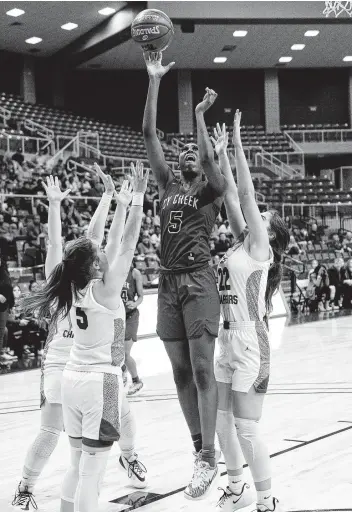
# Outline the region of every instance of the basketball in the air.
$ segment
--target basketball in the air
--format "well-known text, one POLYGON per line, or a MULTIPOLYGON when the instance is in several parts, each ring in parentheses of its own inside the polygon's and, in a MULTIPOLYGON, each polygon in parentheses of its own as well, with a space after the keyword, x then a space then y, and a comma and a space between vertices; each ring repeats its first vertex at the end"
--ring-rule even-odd
POLYGON ((148 9, 139 13, 134 20, 131 27, 131 35, 134 41, 139 44, 144 51, 156 51, 154 52, 164 51, 169 45, 174 35, 174 29, 171 19, 163 12, 156 9, 148 9))

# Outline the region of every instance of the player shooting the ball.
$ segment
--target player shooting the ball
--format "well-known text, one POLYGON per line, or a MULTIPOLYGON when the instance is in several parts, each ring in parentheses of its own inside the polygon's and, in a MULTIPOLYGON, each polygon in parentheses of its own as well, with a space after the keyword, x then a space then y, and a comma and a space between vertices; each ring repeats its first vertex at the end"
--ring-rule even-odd
POLYGON ((161 78, 174 66, 173 62, 166 66, 162 65, 162 53, 144 53, 149 79, 149 87, 143 122, 143 134, 150 164, 158 183, 160 203, 161 239, 161 261, 158 298, 157 332, 163 342, 172 366, 180 404, 191 434, 195 450, 195 465, 193 477, 185 491, 185 498, 197 500, 205 498, 215 484, 219 475, 215 457, 214 443, 217 411, 217 389, 213 367, 215 339, 218 335, 220 308, 215 276, 209 264, 210 260, 209 238, 221 205, 226 183, 214 159, 214 153, 204 120, 204 114, 216 100, 217 94, 210 89, 206 89, 206 94, 196 108, 198 144, 186 144, 179 155, 181 179, 177 179, 167 164, 156 130, 156 123, 158 94, 161 78))

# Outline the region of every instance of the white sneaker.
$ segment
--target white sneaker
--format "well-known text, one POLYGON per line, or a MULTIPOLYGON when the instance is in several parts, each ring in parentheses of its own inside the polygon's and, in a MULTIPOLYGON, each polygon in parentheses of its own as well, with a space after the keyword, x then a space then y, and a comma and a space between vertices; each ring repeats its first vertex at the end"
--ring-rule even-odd
POLYGON ((131 387, 130 385, 129 389, 127 393, 127 396, 133 396, 135 395, 143 388, 144 384, 141 380, 139 382, 135 383, 132 382, 131 387))
POLYGON ((201 451, 197 456, 195 462, 194 472, 191 481, 186 488, 184 492, 185 498, 191 500, 201 500, 206 498, 218 481, 220 477, 220 473, 217 465, 213 468, 211 468, 209 463, 202 460, 201 457, 201 451))
POLYGON ((147 485, 145 474, 147 471, 145 467, 138 459, 138 455, 134 454, 130 459, 126 459, 122 454, 119 459, 119 463, 121 467, 126 472, 132 486, 139 489, 144 489, 147 485))
POLYGON ((245 483, 242 488, 241 492, 238 494, 232 492, 228 486, 225 490, 218 488, 223 490, 223 494, 220 498, 216 508, 216 512, 234 512, 238 510, 249 512, 256 512, 257 509, 256 504, 256 497, 247 483, 245 483))
POLYGON ((0 354, 0 360, 3 362, 13 362, 17 360, 18 359, 17 356, 13 356, 6 352, 4 352, 0 354))
POLYGON ((257 508, 258 512, 284 512, 284 510, 280 504, 278 499, 277 498, 273 498, 273 508, 270 508, 265 505, 263 505, 257 504, 257 508))
POLYGON ((13 508, 17 510, 23 510, 28 511, 33 509, 37 511, 38 507, 34 499, 34 497, 32 493, 28 491, 28 490, 27 486, 24 491, 20 491, 20 485, 19 485, 14 497, 12 504, 13 508))

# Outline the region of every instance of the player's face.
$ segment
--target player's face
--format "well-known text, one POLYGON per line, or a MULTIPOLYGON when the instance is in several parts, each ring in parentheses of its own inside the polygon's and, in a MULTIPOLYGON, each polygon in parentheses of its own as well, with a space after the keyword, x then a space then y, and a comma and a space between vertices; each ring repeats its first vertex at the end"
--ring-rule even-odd
POLYGON ((263 222, 264 222, 268 232, 270 231, 270 226, 272 215, 272 213, 268 211, 264 212, 261 215, 263 222))
POLYGON ((191 179, 201 174, 202 172, 200 165, 199 158, 199 154, 198 145, 191 143, 184 146, 182 151, 179 156, 179 161, 180 169, 182 173, 186 179, 191 179))

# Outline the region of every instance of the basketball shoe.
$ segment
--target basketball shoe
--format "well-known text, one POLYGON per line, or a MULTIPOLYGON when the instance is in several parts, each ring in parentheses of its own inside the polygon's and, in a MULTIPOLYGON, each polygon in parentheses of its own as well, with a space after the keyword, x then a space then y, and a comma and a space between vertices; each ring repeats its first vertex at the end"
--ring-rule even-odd
POLYGON ((273 500, 273 506, 274 507, 270 508, 268 506, 260 504, 257 505, 257 511, 260 512, 284 512, 284 510, 280 504, 279 500, 278 499, 274 497, 273 500))
POLYGON ((247 483, 245 483, 242 488, 241 492, 237 494, 231 491, 232 490, 228 487, 225 489, 220 488, 218 489, 224 491, 218 502, 216 508, 216 512, 234 512, 238 510, 249 512, 256 512, 257 509, 256 504, 256 497, 247 483))
POLYGON ((12 502, 12 506, 17 510, 23 510, 28 511, 32 509, 36 510, 39 508, 38 507, 34 499, 34 497, 32 493, 28 491, 28 487, 26 487, 22 492, 20 489, 20 483, 14 497, 14 498, 12 502))
POLYGON ((184 492, 185 498, 191 500, 201 500, 206 498, 213 488, 220 477, 220 473, 217 464, 212 468, 209 463, 202 460, 202 456, 201 452, 195 454, 194 472, 191 481, 186 488, 184 492))
POLYGON ((132 383, 128 390, 127 395, 128 396, 133 396, 135 395, 143 388, 144 384, 140 379, 138 382, 132 382, 132 383))
POLYGON ((126 472, 132 486, 139 489, 144 489, 147 485, 147 481, 145 475, 147 471, 145 467, 138 459, 138 455, 135 454, 128 459, 127 459, 121 455, 119 459, 119 463, 121 468, 126 472))

